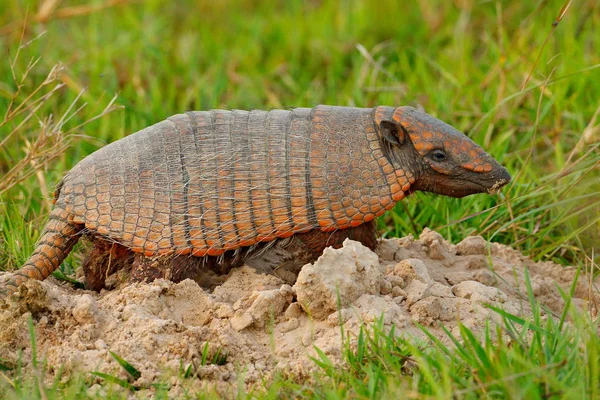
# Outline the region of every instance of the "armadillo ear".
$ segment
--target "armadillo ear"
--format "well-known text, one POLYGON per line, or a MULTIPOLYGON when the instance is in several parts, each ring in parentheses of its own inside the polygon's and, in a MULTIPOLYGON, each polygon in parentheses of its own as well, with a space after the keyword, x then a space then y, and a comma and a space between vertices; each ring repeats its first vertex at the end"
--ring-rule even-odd
POLYGON ((403 145, 406 141, 406 133, 403 127, 399 123, 392 121, 388 120, 384 120, 380 122, 379 127, 380 132, 383 138, 384 139, 392 144, 403 145))

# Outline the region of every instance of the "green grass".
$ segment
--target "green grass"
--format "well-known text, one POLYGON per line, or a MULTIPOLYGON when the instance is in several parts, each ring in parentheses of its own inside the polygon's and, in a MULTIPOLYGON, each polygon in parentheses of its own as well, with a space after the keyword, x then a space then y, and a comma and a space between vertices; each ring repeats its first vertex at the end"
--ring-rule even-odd
MULTIPOLYGON (((358 106, 420 104, 430 113, 463 130, 508 168, 515 179, 499 196, 474 196, 459 200, 418 194, 398 204, 394 211, 379 220, 384 236, 416 235, 427 225, 455 242, 472 233, 510 245, 539 260, 552 260, 589 270, 600 261, 596 245, 600 232, 600 96, 600 6, 596 1, 575 0, 553 32, 552 24, 568 1, 351 1, 233 1, 203 2, 123 1, 118 6, 103 8, 101 0, 68 2, 3 0, 0 17, 0 133, 0 269, 12 270, 24 263, 40 233, 51 204, 53 186, 76 162, 103 145, 173 114, 192 109, 224 108, 261 109, 329 104, 358 106)), ((454 390, 463 390, 458 397, 572 396, 576 393, 598 396, 597 343, 592 327, 579 316, 570 328, 539 324, 540 332, 524 327, 545 343, 552 338, 560 347, 543 348, 544 360, 524 356, 529 345, 501 343, 494 348, 472 349, 478 356, 461 359, 459 353, 438 347, 422 348, 406 343, 393 344, 410 353, 417 372, 409 380, 390 357, 374 362, 366 360, 365 368, 381 368, 384 381, 398 377, 398 386, 385 385, 387 397, 406 389, 408 398, 420 393, 443 398, 454 390), (476 357, 487 355, 498 368, 481 378, 476 357), (496 383, 483 389, 479 380, 496 383)), ((344 381, 345 393, 326 393, 328 379, 350 379, 356 371, 340 377, 327 376, 313 395, 335 398, 347 395, 370 397, 368 390, 344 381)), ((276 383, 293 395, 311 396, 300 382, 298 388, 283 379, 276 383)), ((68 274, 80 263, 80 253, 73 254, 63 266, 68 274)), ((77 393, 85 379, 64 390, 77 393)), ((373 371, 359 377, 369 383, 373 371)))

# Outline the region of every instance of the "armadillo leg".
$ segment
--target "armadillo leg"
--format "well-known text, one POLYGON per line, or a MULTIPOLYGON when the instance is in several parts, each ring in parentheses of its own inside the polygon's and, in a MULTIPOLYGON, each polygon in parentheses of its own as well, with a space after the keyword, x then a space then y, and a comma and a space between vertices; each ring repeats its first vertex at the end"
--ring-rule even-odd
POLYGON ((157 279, 167 279, 173 282, 179 282, 187 278, 193 279, 202 267, 202 259, 197 257, 181 256, 166 256, 155 258, 146 257, 141 254, 136 254, 132 266, 129 278, 129 282, 133 283, 138 282, 151 282, 157 279))
POLYGON ((72 222, 72 217, 67 211, 57 206, 50 214, 48 222, 42 235, 36 246, 35 250, 21 269, 15 272, 6 284, 7 291, 15 291, 17 287, 29 279, 43 280, 56 270, 71 250, 79 238, 82 227, 72 222))
POLYGON ((159 257, 155 259, 139 254, 135 254, 129 277, 129 283, 142 282, 150 282, 160 278, 165 278, 165 274, 170 264, 168 257, 159 257))
POLYGON ((375 220, 371 220, 356 227, 329 232, 324 232, 320 230, 315 230, 296 235, 297 237, 313 255, 313 261, 317 259, 326 247, 341 248, 346 238, 360 242, 371 250, 375 250, 378 244, 376 232, 376 227, 375 220))
POLYGON ((85 278, 85 288, 98 292, 105 287, 107 277, 117 271, 130 268, 134 258, 133 252, 117 243, 112 242, 99 238, 92 238, 94 245, 91 251, 87 254, 82 266, 85 278))
POLYGON ((235 251, 227 251, 221 256, 189 257, 191 256, 167 256, 155 258, 147 257, 140 254, 136 254, 131 270, 129 281, 133 283, 136 282, 150 282, 160 278, 167 279, 173 282, 180 282, 186 279, 190 279, 195 280, 200 283, 211 279, 205 278, 217 275, 225 275, 233 268, 243 265, 244 261, 244 257, 236 257, 235 251))

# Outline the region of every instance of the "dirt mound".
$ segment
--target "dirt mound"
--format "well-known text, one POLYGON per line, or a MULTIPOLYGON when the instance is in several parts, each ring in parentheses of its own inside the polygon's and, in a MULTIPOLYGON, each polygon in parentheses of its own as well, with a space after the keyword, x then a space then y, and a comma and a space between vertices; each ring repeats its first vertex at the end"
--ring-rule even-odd
MULTIPOLYGON (((259 382, 277 371, 308 374, 315 365, 310 359, 316 345, 335 361, 341 355, 340 320, 351 337, 362 325, 383 317, 384 325, 396 325, 398 334, 425 337, 413 322, 427 326, 444 341, 448 340, 439 325, 456 331, 458 321, 479 332, 488 320, 498 317, 484 305, 491 304, 516 314, 527 316, 529 312, 523 268, 529 269, 535 296, 553 312, 560 312, 563 304, 557 285, 566 288, 573 282, 575 270, 547 262, 535 263, 506 246, 488 243, 480 237, 469 237, 456 245, 449 244, 436 232, 425 230, 419 240, 408 237, 383 241, 376 255, 358 242, 347 240, 341 250, 327 249, 318 261, 304 266, 295 284, 291 286, 275 276, 262 274, 247 266, 231 271, 223 283, 208 291, 189 279, 177 284, 162 280, 149 284, 136 284, 100 294, 66 287, 52 282, 28 282, 18 295, 0 304, 0 359, 16 363, 21 352, 23 361, 32 359, 27 323, 29 316, 33 317, 40 355, 54 368, 62 367, 63 380, 76 371, 98 371, 128 378, 109 352, 116 353, 136 367, 142 375, 134 384, 143 386, 160 381, 172 384, 171 395, 176 395, 183 385, 214 385, 219 390, 231 390, 241 381, 248 383, 259 382), (208 341, 208 360, 218 351, 227 355, 225 364, 201 365, 202 354, 208 341), (183 381, 179 370, 194 362, 200 379, 183 381)), ((575 304, 584 308, 590 293, 587 283, 581 279, 576 291, 575 304)))

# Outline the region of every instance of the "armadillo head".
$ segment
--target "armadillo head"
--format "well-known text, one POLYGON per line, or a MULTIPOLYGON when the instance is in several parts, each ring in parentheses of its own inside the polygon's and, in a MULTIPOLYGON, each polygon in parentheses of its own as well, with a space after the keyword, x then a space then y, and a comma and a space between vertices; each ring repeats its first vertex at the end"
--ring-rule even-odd
POLYGON ((395 109, 391 120, 383 120, 379 122, 379 130, 384 140, 389 142, 389 154, 393 164, 398 164, 406 170, 407 163, 414 176, 410 191, 420 190, 455 197, 461 197, 484 192, 491 193, 496 192, 510 181, 511 177, 506 169, 464 134, 447 124, 423 112, 411 107, 400 107, 395 109))

